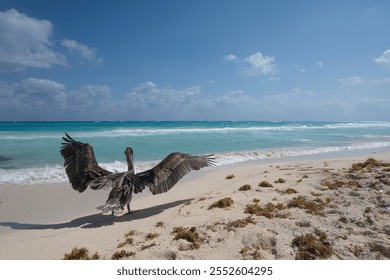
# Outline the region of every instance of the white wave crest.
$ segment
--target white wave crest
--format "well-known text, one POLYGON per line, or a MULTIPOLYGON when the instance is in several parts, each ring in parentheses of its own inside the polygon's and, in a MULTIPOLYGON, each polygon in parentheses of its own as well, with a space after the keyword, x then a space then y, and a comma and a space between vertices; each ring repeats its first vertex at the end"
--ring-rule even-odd
MULTIPOLYGON (((268 158, 282 158, 287 157, 320 154, 350 150, 360 150, 390 147, 390 142, 374 142, 372 143, 361 143, 344 146, 313 147, 303 148, 283 148, 275 150, 248 151, 219 153, 215 155, 216 161, 216 165, 219 166, 253 160, 260 160, 268 158)), ((34 184, 51 183, 66 182, 68 179, 62 166, 57 165, 55 166, 51 166, 20 169, 0 169, 0 184, 6 183, 19 184, 34 184)), ((104 168, 113 172, 125 172, 127 169, 127 163, 116 161, 111 163, 98 163, 104 168)), ((160 161, 148 161, 146 162, 136 162, 136 172, 141 172, 149 169, 155 166, 160 161)))
MULTIPOLYGON (((282 125, 256 125, 256 122, 251 126, 240 127, 235 125, 229 126, 228 124, 224 127, 203 127, 163 128, 123 128, 108 130, 85 132, 77 132, 70 134, 75 137, 92 138, 101 137, 139 137, 159 135, 192 134, 218 133, 222 134, 227 133, 254 132, 271 131, 296 131, 307 130, 330 129, 345 129, 368 128, 390 128, 390 122, 382 121, 384 122, 364 122, 334 123, 327 124, 319 123, 293 123, 282 125)), ((22 140, 45 139, 57 139, 62 137, 64 135, 59 133, 51 134, 40 133, 35 134, 25 135, 13 134, 8 132, 0 134, 0 140, 22 140)))

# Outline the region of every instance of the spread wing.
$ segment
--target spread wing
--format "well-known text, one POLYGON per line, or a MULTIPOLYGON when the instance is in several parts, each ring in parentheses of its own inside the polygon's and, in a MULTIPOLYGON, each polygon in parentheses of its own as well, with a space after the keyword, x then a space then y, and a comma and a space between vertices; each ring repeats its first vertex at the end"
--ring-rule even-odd
POLYGON ((166 192, 170 189, 184 176, 188 173, 193 170, 198 170, 205 167, 214 166, 214 160, 213 155, 197 156, 192 156, 187 154, 177 153, 171 153, 155 167, 149 170, 136 174, 136 176, 140 178, 144 185, 149 187, 150 191, 154 194, 158 194, 166 192))
POLYGON ((64 142, 61 147, 60 152, 64 160, 64 165, 66 173, 73 188, 74 189, 82 193, 87 188, 89 183, 94 179, 112 174, 113 173, 99 166, 97 162, 94 154, 93 147, 89 144, 76 141, 70 137, 66 132, 66 137, 63 137, 64 142))

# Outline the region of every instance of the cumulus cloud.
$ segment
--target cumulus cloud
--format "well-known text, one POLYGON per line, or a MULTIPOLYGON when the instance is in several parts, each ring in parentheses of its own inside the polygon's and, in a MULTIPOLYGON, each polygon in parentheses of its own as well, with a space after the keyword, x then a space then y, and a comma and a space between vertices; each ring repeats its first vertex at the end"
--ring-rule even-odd
POLYGON ((245 61, 249 63, 250 67, 248 73, 255 76, 267 74, 272 73, 275 71, 275 65, 273 64, 274 60, 274 57, 265 56, 261 53, 260 52, 256 52, 256 53, 246 58, 245 61))
MULTIPOLYGON (((0 11, 0 72, 11 72, 22 71, 28 68, 40 68, 47 69, 56 66, 68 66, 66 55, 60 51, 53 36, 53 25, 50 21, 33 18, 14 9, 10 9, 5 11, 0 11)), ((66 39, 61 42, 62 46, 66 48, 71 52, 79 55, 88 61, 100 63, 103 60, 96 55, 96 50, 74 40, 66 39)))
POLYGON ((67 93, 68 97, 68 108, 76 112, 81 112, 85 114, 93 112, 106 112, 115 109, 116 103, 114 99, 111 94, 111 90, 108 86, 104 85, 84 85, 80 88, 67 93))
POLYGON ((65 85, 49 80, 33 78, 28 78, 12 84, 5 82, 3 82, 0 90, 6 92, 0 98, 1 99, 0 106, 4 109, 12 109, 20 111, 20 112, 28 110, 51 110, 65 108, 67 100, 67 95, 65 92, 65 85))
POLYGON ((67 48, 70 52, 79 54, 79 55, 88 60, 92 62, 102 63, 102 59, 97 57, 96 53, 96 49, 91 48, 74 40, 66 39, 62 41, 62 46, 67 48))
MULTIPOLYGON (((13 83, 0 81, 0 120, 289 120, 293 119, 298 120, 338 120, 347 118, 351 116, 358 116, 364 119, 388 118, 389 99, 379 96, 372 95, 368 98, 364 95, 359 95, 354 92, 350 94, 344 90, 331 95, 323 92, 315 92, 297 87, 286 91, 273 94, 268 94, 254 91, 248 93, 241 89, 219 93, 203 93, 201 86, 193 86, 182 88, 177 88, 170 86, 159 86, 151 81, 139 84, 124 94, 119 93, 113 94, 107 85, 85 85, 75 89, 69 90, 61 83, 45 79, 29 78, 13 83)), ((373 85, 379 87, 386 94, 387 88, 384 83, 369 83, 365 82, 365 86, 373 85)), ((355 79, 343 78, 349 83, 355 79)))
POLYGON ((274 63, 275 58, 273 57, 264 55, 260 52, 257 52, 249 56, 244 59, 240 59, 235 56, 236 55, 230 54, 224 57, 225 61, 235 62, 239 64, 243 69, 243 74, 251 76, 258 76, 275 73, 276 71, 276 67, 274 63))
POLYGON ((51 22, 46 20, 39 20, 18 12, 14 9, 0 12, 0 68, 2 72, 16 71, 20 71, 28 67, 41 68, 50 68, 54 65, 66 65, 65 57, 61 54, 54 51, 52 47, 54 43, 51 38, 53 29, 51 22))
POLYGON ((355 86, 360 85, 364 83, 364 79, 362 77, 358 76, 353 76, 349 77, 343 78, 338 79, 338 81, 341 85, 346 86, 355 86))
POLYGON ((73 90, 68 90, 63 84, 50 80, 33 78, 31 77, 14 83, 0 82, 0 120, 39 120, 43 119, 48 120, 68 120, 110 119, 111 115, 115 115, 120 102, 112 97, 110 88, 104 85, 85 85, 73 90))
POLYGON ((385 51, 384 51, 382 55, 374 60, 376 63, 381 65, 389 70, 390 70, 390 49, 389 49, 385 51))
POLYGON ((127 108, 147 110, 157 110, 161 112, 185 111, 187 106, 189 106, 196 96, 200 94, 201 90, 201 86, 196 86, 183 89, 177 89, 170 87, 159 87, 150 81, 139 85, 132 89, 129 93, 125 94, 125 103, 127 108))

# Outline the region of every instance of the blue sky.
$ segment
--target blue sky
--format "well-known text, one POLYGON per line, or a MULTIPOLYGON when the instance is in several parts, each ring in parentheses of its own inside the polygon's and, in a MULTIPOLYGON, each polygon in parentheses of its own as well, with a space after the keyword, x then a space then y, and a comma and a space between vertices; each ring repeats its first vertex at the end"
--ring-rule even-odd
POLYGON ((20 120, 285 120, 349 121, 370 120, 390 120, 390 1, 251 1, 209 0, 153 1, 149 0, 129 1, 55 1, 51 0, 29 1, 0 0, 0 121, 20 120))

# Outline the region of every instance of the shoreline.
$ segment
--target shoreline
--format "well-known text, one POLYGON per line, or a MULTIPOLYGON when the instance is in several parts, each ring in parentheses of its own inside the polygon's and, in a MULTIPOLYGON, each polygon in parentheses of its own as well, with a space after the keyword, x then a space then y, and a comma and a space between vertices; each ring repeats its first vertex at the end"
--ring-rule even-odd
MULTIPOLYGON (((390 186, 383 184, 376 189, 342 187, 336 190, 330 190, 320 184, 326 180, 347 180, 348 170, 353 163, 363 162, 369 157, 388 162, 390 158, 390 151, 381 151, 377 149, 364 154, 344 153, 316 155, 250 161, 226 165, 190 173, 167 193, 155 196, 146 191, 133 197, 131 208, 136 211, 130 215, 112 217, 100 214, 96 207, 104 203, 109 191, 87 191, 81 194, 74 191, 68 183, 28 185, 0 184, 0 259, 60 259, 74 248, 86 248, 92 253, 97 252, 101 259, 110 259, 116 251, 122 251, 134 253, 126 258, 134 259, 251 259, 255 258, 272 259, 294 259, 298 249, 292 246, 292 239, 310 233, 319 240, 315 232, 326 233, 328 243, 332 245, 331 259, 365 259, 390 258, 390 244, 388 240, 390 232, 389 206, 390 186), (324 202, 323 212, 326 216, 308 215, 303 208, 282 208, 300 195, 312 201, 324 202), (280 208, 272 211, 273 218, 244 213, 248 205, 263 209, 272 204, 280 208), (199 240, 193 242, 180 238, 175 240, 174 229, 180 228, 184 231, 194 228, 199 240), (229 197, 234 202, 225 208, 209 208, 213 203, 229 197), (126 240, 124 236, 132 231, 132 244, 118 245, 126 240), (264 188, 257 186, 260 181, 269 181, 274 187, 264 188), (239 191, 240 186, 251 185, 251 190, 239 191), (297 193, 293 194, 283 193, 288 189, 294 189, 297 193), (310 225, 306 227, 297 226, 298 221, 310 225), (233 222, 246 226, 242 227, 231 226, 233 222), (282 178, 285 183, 273 183, 282 178), (225 179, 229 175, 235 175, 232 179, 225 179), (372 213, 364 213, 369 208, 372 213), (378 202, 379 195, 382 200, 378 202)), ((366 184, 376 178, 362 178, 366 184)))
MULTIPOLYGON (((294 154, 293 150, 287 150, 283 151, 278 155, 276 150, 248 151, 243 151, 219 153, 215 154, 217 165, 216 167, 224 168, 230 166, 236 166, 256 164, 261 164, 265 162, 275 162, 298 161, 300 160, 338 158, 343 157, 347 158, 390 151, 390 146, 384 146, 380 147, 359 149, 347 148, 343 150, 329 151, 318 151, 306 153, 303 149, 299 152, 303 154, 294 154)), ((16 185, 39 185, 63 183, 69 182, 63 168, 62 164, 57 164, 52 166, 47 165, 43 167, 33 167, 10 169, 4 169, 0 168, 0 176, 4 179, 0 182, 0 186, 9 184, 16 185)), ((126 162, 116 161, 112 163, 98 163, 104 168, 113 172, 122 172, 127 170, 127 166, 126 162)), ((160 161, 157 160, 143 162, 136 161, 136 172, 141 172, 155 166, 160 161)))

